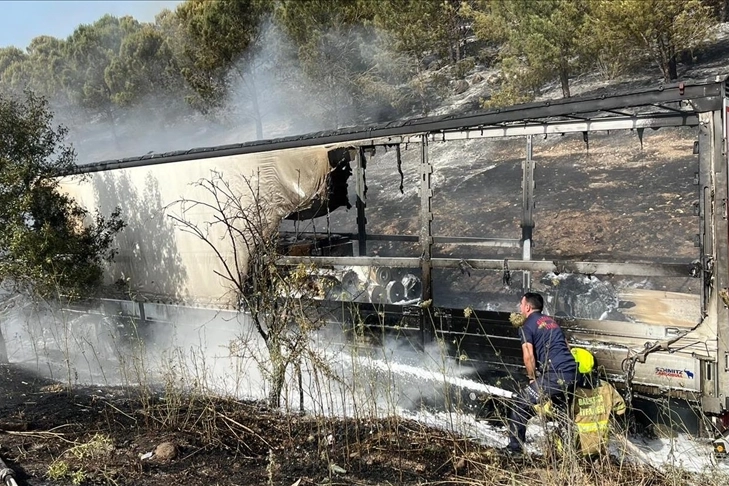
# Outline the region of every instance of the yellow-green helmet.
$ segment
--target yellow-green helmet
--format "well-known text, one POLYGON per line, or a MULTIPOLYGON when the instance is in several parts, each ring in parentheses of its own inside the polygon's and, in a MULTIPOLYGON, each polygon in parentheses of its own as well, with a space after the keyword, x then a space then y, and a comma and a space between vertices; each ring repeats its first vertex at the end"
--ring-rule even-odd
POLYGON ((587 374, 593 371, 595 363, 594 357, 591 352, 583 348, 575 347, 571 348, 571 352, 574 358, 578 365, 578 369, 579 373, 583 374, 587 374))

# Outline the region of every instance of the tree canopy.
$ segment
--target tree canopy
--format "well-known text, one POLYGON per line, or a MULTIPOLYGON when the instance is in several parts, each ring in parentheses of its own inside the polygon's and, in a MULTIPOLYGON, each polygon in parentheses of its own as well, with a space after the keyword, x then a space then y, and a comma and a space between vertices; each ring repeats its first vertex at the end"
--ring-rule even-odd
MULTIPOLYGON (((652 63, 666 81, 679 79, 681 62, 690 62, 695 50, 708 40, 712 26, 727 16, 727 0, 214 0, 186 0, 173 11, 164 11, 152 22, 140 22, 130 17, 104 16, 92 24, 80 25, 66 40, 40 35, 24 48, 0 47, 0 93, 17 95, 28 89, 49 99, 53 106, 76 115, 78 120, 105 120, 113 131, 127 114, 127 110, 153 99, 164 105, 182 105, 213 119, 224 120, 226 108, 233 100, 244 117, 255 121, 256 138, 266 137, 266 109, 262 104, 273 79, 299 91, 310 105, 322 107, 317 114, 325 125, 341 125, 426 112, 447 86, 476 65, 501 67, 501 77, 493 82, 492 105, 525 101, 554 82, 566 98, 572 94, 571 84, 575 76, 596 68, 606 76, 615 76, 652 63), (274 46, 264 38, 271 31, 279 32, 280 45, 274 46), (264 82, 257 74, 265 68, 264 82)), ((165 125, 174 126, 182 111, 158 118, 165 125)))
POLYGON ((475 22, 475 31, 478 36, 489 41, 503 44, 501 55, 508 89, 517 89, 525 94, 536 89, 555 78, 559 80, 563 96, 570 97, 570 79, 585 62, 580 55, 588 34, 585 25, 588 18, 588 4, 571 0, 494 0, 487 3, 483 10, 469 10, 475 22))
POLYGON ((64 144, 65 128, 53 125, 47 101, 29 93, 24 99, 0 95, 0 279, 5 287, 43 297, 65 295, 73 298, 90 294, 101 281, 103 261, 113 257, 112 238, 124 226, 118 210, 106 217, 97 214, 92 217, 71 198, 59 190, 59 174, 67 173, 75 166, 75 153, 71 147, 64 144))
POLYGON ((678 62, 680 58, 709 40, 708 32, 714 21, 711 3, 697 0, 627 0, 616 2, 609 0, 595 0, 590 4, 592 30, 602 45, 613 48, 617 47, 616 54, 647 52, 660 69, 665 81, 678 80, 678 62))

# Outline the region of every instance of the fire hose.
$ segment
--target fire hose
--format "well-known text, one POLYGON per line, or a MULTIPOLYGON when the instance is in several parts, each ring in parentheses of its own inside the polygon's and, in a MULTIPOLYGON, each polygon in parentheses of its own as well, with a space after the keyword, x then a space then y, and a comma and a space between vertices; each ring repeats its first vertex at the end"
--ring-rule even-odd
POLYGON ((15 474, 13 470, 9 468, 0 456, 0 481, 2 481, 2 484, 6 486, 18 486, 15 480, 15 474))

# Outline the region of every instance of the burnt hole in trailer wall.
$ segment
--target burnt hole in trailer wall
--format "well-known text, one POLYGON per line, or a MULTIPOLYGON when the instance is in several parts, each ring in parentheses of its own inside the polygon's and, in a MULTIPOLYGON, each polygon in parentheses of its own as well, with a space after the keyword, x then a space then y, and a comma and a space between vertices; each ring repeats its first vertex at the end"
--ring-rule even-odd
POLYGON ((579 134, 534 139, 534 159, 536 163, 535 221, 533 258, 538 259, 571 259, 627 261, 691 261, 699 256, 692 239, 698 228, 698 218, 694 215, 692 204, 698 197, 693 177, 698 168, 697 156, 693 153, 695 129, 677 128, 644 131, 642 141, 631 131, 599 132, 591 134, 589 151, 579 134))
MULTIPOLYGON (((368 148, 365 155, 367 160, 366 177, 366 193, 364 197, 364 208, 365 228, 367 235, 364 249, 360 251, 357 234, 359 230, 355 208, 357 196, 356 160, 350 160, 348 167, 353 171, 347 178, 337 178, 332 187, 337 188, 337 198, 345 194, 348 200, 338 199, 340 209, 316 213, 314 218, 311 211, 291 215, 279 225, 282 232, 301 235, 312 233, 323 235, 343 235, 353 240, 354 254, 368 256, 416 256, 420 253, 417 240, 419 197, 418 173, 419 143, 402 144, 399 151, 392 145, 380 145, 368 148)), ((350 159, 355 151, 349 149, 350 159)))
MULTIPOLYGON (((522 198, 521 194, 522 164, 526 154, 524 138, 506 139, 479 139, 430 143, 430 159, 434 168, 432 179, 433 191, 433 235, 445 237, 472 237, 496 239, 518 239, 522 236, 519 224, 522 214, 522 198)), ((517 255, 521 252, 506 251, 503 247, 480 246, 474 243, 467 246, 462 245, 458 247, 439 245, 433 251, 439 255, 457 254, 465 256, 517 255)))
POLYGON ((326 194, 319 194, 314 198, 310 207, 291 213, 284 218, 290 220, 304 220, 323 217, 342 206, 349 210, 352 206, 349 201, 348 194, 348 181, 352 173, 351 163, 353 162, 352 149, 345 147, 340 147, 329 151, 328 156, 331 172, 327 175, 326 182, 326 194))

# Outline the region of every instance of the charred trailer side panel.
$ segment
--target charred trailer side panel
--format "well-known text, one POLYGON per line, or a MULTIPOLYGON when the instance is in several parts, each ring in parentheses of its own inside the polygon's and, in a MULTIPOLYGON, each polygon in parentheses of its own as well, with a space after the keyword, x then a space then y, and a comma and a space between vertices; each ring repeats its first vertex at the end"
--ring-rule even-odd
MULTIPOLYGON (((126 299, 133 292, 145 300, 174 304, 193 304, 229 309, 235 308, 238 301, 223 264, 245 273, 249 256, 244 243, 232 244, 225 236, 226 227, 219 225, 215 208, 228 204, 231 212, 260 211, 256 216, 261 233, 274 234, 282 218, 294 214, 321 214, 347 202, 346 189, 342 192, 341 183, 348 175, 348 149, 334 146, 312 146, 282 151, 260 149, 231 154, 227 148, 191 151, 166 157, 132 159, 81 166, 77 170, 88 175, 83 181, 69 177, 62 179, 62 189, 84 205, 92 213, 96 208, 105 214, 119 206, 128 225, 117 237, 118 254, 105 275, 107 287, 105 298, 126 299), (188 221, 192 227, 181 229, 180 220, 188 221)), ((231 214, 230 224, 242 226, 236 230, 244 232, 241 214, 231 214)))
MULTIPOLYGON (((522 154, 520 235, 442 236, 430 228, 443 215, 433 199, 432 170, 417 171, 420 198, 417 236, 410 237, 417 244, 419 257, 389 255, 385 258, 360 251, 361 258, 329 259, 306 259, 327 266, 367 267, 385 265, 391 267, 420 267, 435 273, 422 272, 424 289, 430 280, 433 291, 423 295, 420 304, 429 311, 420 315, 424 343, 439 338, 452 348, 452 354, 466 362, 495 363, 504 368, 520 365, 518 337, 509 328, 473 329, 475 322, 463 323, 465 311, 472 315, 465 301, 462 307, 449 307, 439 296, 438 284, 445 277, 458 280, 458 269, 462 274, 492 272, 492 277, 482 277, 493 285, 504 285, 512 290, 490 300, 505 324, 510 301, 517 302, 519 293, 533 287, 554 299, 547 308, 560 317, 574 344, 592 349, 612 379, 622 385, 624 390, 659 397, 678 397, 702 406, 707 413, 718 414, 725 410, 722 391, 727 376, 717 367, 718 343, 726 332, 726 310, 719 299, 716 272, 726 275, 725 154, 717 148, 723 139, 724 82, 711 82, 693 87, 679 86, 594 100, 566 102, 567 106, 532 105, 493 117, 500 122, 491 126, 475 114, 470 129, 464 119, 459 129, 448 129, 443 121, 420 146, 422 155, 414 159, 422 168, 434 165, 438 173, 438 158, 431 153, 438 144, 464 140, 475 144, 478 139, 519 139, 526 143, 526 153, 522 154), (588 152, 599 140, 625 129, 642 148, 649 128, 697 127, 698 150, 692 159, 690 150, 681 155, 689 166, 694 165, 696 185, 689 196, 698 200, 690 235, 699 234, 693 253, 636 255, 632 262, 609 254, 565 256, 539 254, 544 216, 539 206, 544 205, 543 186, 540 193, 540 154, 533 153, 535 135, 579 133, 588 152), (597 278, 598 282, 620 279, 693 280, 689 292, 614 289, 614 305, 594 315, 575 315, 571 310, 577 295, 560 294, 542 283, 548 275, 597 278), (463 248, 465 244, 493 250, 491 252, 464 251, 446 256, 437 251, 444 246, 463 248), (658 311, 659 316, 668 318, 665 322, 651 320, 651 309, 669 308, 666 315, 658 311), (575 121, 571 116, 579 113, 585 121, 575 121), (512 122, 523 116, 524 125, 512 122)), ((358 240, 372 242, 386 240, 386 235, 376 233, 380 229, 368 218, 368 231, 363 235, 361 225, 358 240)), ((368 180, 373 180, 378 161, 370 156, 367 164, 368 180)), ((647 167, 642 172, 658 171, 657 176, 671 170, 657 166, 647 167)), ((287 258, 282 263, 294 265, 299 259, 287 258)), ((446 199, 454 199, 460 195, 448 192, 446 199)), ((400 235, 392 235, 392 241, 402 241, 400 235)), ((687 200, 685 212, 692 210, 687 200)), ((377 210, 368 203, 367 211, 377 210)), ((664 195, 652 195, 656 201, 664 195)))
MULTIPOLYGON (((209 176, 211 169, 234 175, 244 187, 241 175, 267 177, 265 205, 271 212, 271 231, 282 230, 280 266, 315 265, 316 275, 334 282, 332 293, 309 296, 324 301, 324 312, 353 332, 366 327, 373 336, 395 336, 421 349, 431 343, 443 343, 460 363, 520 371, 519 333, 507 321, 521 293, 531 287, 548 296, 548 310, 561 319, 573 343, 593 349, 609 375, 626 388, 654 397, 677 396, 699 404, 707 414, 722 414, 729 408, 729 230, 727 219, 726 83, 721 80, 676 85, 611 96, 574 98, 460 115, 426 118, 269 141, 96 164, 78 171, 93 173, 91 184, 64 186, 90 209, 125 206, 132 223, 120 239, 120 262, 109 271, 109 282, 128 280, 146 299, 172 305, 199 303, 215 307, 235 308, 236 297, 214 271, 220 272, 213 250, 176 231, 163 216, 173 202, 207 197, 190 189, 190 184, 209 176), (600 198, 611 185, 594 173, 599 162, 588 155, 617 132, 631 135, 640 147, 656 129, 697 130, 697 157, 674 150, 685 162, 682 170, 694 170, 696 186, 684 196, 698 200, 690 231, 697 234, 696 249, 669 248, 662 254, 634 254, 631 240, 600 251, 588 246, 561 251, 547 245, 550 234, 575 242, 584 232, 569 233, 582 214, 600 212, 626 224, 646 224, 632 217, 630 200, 624 206, 624 220, 591 199, 567 198, 559 184, 541 184, 548 174, 558 181, 573 171, 594 170, 584 178, 600 198), (610 284, 612 304, 576 312, 584 293, 565 291, 568 276, 610 284), (390 192, 399 193, 409 209, 378 208, 390 192), (630 279, 650 282, 674 279, 691 283, 639 289, 630 279), (476 211, 478 218, 461 227, 452 224, 460 215, 476 211), (457 157, 444 154, 445 144, 460 144, 457 157), (459 194, 467 189, 481 191, 480 196, 465 199, 459 194), (492 192, 500 197, 484 207, 492 192), (568 147, 558 156, 560 142, 568 147)), ((664 166, 641 166, 644 155, 627 154, 628 165, 620 170, 629 184, 646 175, 671 175, 664 166)), ((208 223, 211 215, 203 211, 190 213, 201 223, 208 223)), ((599 243, 605 234, 596 228, 588 239, 599 243)))

